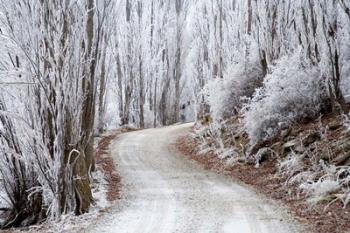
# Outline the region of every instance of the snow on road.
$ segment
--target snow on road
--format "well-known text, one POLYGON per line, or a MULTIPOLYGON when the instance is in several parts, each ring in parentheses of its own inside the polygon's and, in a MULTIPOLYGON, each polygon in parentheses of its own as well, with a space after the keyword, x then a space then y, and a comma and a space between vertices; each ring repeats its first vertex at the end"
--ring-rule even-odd
POLYGON ((114 143, 111 149, 124 183, 124 200, 103 220, 85 232, 152 233, 190 233, 194 232, 203 233, 223 232, 242 233, 250 232, 269 233, 300 232, 300 230, 287 214, 273 203, 256 194, 248 188, 234 182, 216 173, 203 170, 199 165, 187 160, 175 150, 174 143, 179 136, 187 133, 192 124, 187 124, 162 128, 133 132, 125 134, 114 143))

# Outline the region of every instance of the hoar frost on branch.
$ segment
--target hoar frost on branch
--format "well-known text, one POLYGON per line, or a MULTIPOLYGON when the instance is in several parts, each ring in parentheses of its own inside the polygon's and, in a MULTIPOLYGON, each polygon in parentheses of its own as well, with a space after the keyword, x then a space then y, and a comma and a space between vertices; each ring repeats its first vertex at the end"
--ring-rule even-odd
MULTIPOLYGON (((153 127, 194 120, 193 111, 197 114, 198 121, 205 127, 200 130, 202 139, 212 138, 224 157, 237 156, 236 148, 225 148, 228 140, 222 138, 224 134, 229 134, 236 147, 242 147, 242 142, 235 139, 238 134, 246 134, 251 147, 276 136, 285 128, 298 121, 316 118, 322 113, 331 112, 337 114, 347 111, 346 97, 350 89, 350 43, 350 2, 343 0, 326 1, 306 0, 268 1, 264 0, 209 1, 176 0, 172 1, 154 0, 73 0, 63 1, 55 0, 41 1, 0 0, 0 164, 4 188, 7 192, 11 210, 8 221, 9 225, 23 225, 38 221, 43 217, 59 218, 62 213, 74 212, 78 214, 87 211, 92 199, 89 184, 89 170, 94 170, 92 135, 111 127, 132 125, 140 128, 153 127), (229 127, 228 121, 238 118, 239 126, 229 127), (33 210, 34 214, 23 210, 33 210)), ((309 193, 316 193, 314 187, 322 187, 316 180, 315 185, 302 187, 309 193)), ((250 148, 242 148, 246 157, 250 148)), ((290 160, 291 164, 299 164, 300 160, 290 160)))
POLYGON ((89 173, 94 167, 92 144, 92 137, 95 111, 96 87, 99 80, 95 79, 96 67, 100 58, 95 50, 101 42, 98 37, 101 28, 94 21, 106 16, 96 15, 94 1, 40 1, 26 2, 1 0, 1 40, 4 42, 1 47, 1 72, 2 92, 0 98, 0 139, 1 143, 0 154, 0 168, 2 179, 2 185, 7 195, 6 199, 9 203, 9 209, 4 227, 21 226, 36 223, 47 217, 57 220, 63 214, 73 213, 80 214, 88 211, 92 200, 89 173), (15 88, 7 83, 14 83, 15 88))
POLYGON ((254 96, 246 106, 244 114, 245 127, 252 144, 269 139, 277 135, 279 131, 294 123, 298 122, 304 119, 317 117, 321 110, 323 105, 327 100, 326 84, 322 77, 319 69, 306 61, 302 61, 302 55, 297 53, 295 55, 283 58, 277 63, 275 67, 272 67, 270 73, 266 76, 263 87, 256 90, 254 96))

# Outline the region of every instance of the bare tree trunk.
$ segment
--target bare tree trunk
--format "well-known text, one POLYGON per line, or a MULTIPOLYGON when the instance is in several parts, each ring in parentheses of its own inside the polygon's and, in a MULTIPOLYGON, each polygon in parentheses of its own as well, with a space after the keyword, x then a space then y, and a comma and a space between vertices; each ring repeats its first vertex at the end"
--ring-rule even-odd
MULTIPOLYGON (((128 79, 126 82, 124 97, 124 105, 122 121, 122 125, 128 125, 130 122, 130 109, 132 101, 133 86, 134 76, 133 72, 132 55, 132 41, 129 39, 127 42, 127 62, 126 67, 127 65, 126 78, 128 75, 128 79)), ((125 10, 126 18, 126 22, 128 27, 127 34, 130 36, 132 28, 131 30, 130 26, 132 14, 131 13, 132 7, 130 3, 130 0, 126 0, 125 10)))
POLYGON ((252 0, 248 0, 248 15, 247 30, 247 34, 249 34, 250 35, 252 31, 252 20, 253 16, 252 5, 252 0))
POLYGON ((182 61, 181 60, 182 52, 181 48, 182 44, 182 22, 183 18, 181 18, 182 16, 183 0, 176 0, 175 2, 176 18, 176 52, 174 73, 175 93, 174 114, 174 120, 173 118, 174 123, 179 122, 180 118, 180 104, 181 94, 180 85, 182 73, 181 70, 181 65, 182 61))
MULTIPOLYGON (((139 107, 140 111, 139 116, 139 123, 141 128, 144 128, 145 126, 144 106, 145 100, 145 87, 143 74, 143 70, 142 53, 143 49, 140 45, 139 52, 139 98, 139 107)), ((137 10, 139 22, 139 32, 141 35, 142 31, 142 17, 143 13, 142 6, 142 1, 138 1, 138 8, 137 10)))
POLYGON ((219 46, 218 50, 219 54, 218 69, 218 77, 222 79, 223 77, 223 68, 224 70, 223 63, 223 58, 222 54, 223 46, 223 4, 222 0, 220 0, 219 11, 219 46))
MULTIPOLYGON (((174 114, 174 123, 179 122, 180 114, 180 104, 181 92, 180 88, 181 74, 181 55, 180 40, 181 35, 179 35, 178 35, 178 39, 177 43, 178 43, 176 54, 175 70, 174 74, 175 84, 175 95, 174 114)), ((182 32, 178 32, 178 34, 179 34, 182 32)))
MULTIPOLYGON (((130 82, 127 86, 125 91, 124 102, 124 108, 122 121, 122 125, 128 125, 130 122, 130 109, 132 98, 132 82, 130 82)), ((132 78, 132 74, 130 71, 130 75, 132 78)))
POLYGON ((162 91, 161 100, 160 98, 159 113, 161 122, 163 126, 167 125, 168 123, 168 112, 167 105, 168 97, 168 93, 170 85, 170 79, 168 78, 162 91))
POLYGON ((153 102, 154 110, 154 121, 153 123, 155 129, 157 126, 157 114, 158 108, 156 107, 157 105, 157 94, 158 96, 157 89, 158 83, 158 79, 157 77, 155 82, 154 89, 154 99, 153 97, 154 103, 153 102))
POLYGON ((139 105, 140 111, 140 127, 143 128, 145 127, 144 108, 145 97, 144 90, 144 82, 142 70, 142 59, 140 54, 139 61, 139 79, 140 97, 139 95, 140 101, 139 105))
MULTIPOLYGON (((342 112, 347 110, 347 108, 344 97, 341 90, 340 85, 340 81, 341 77, 339 59, 339 54, 337 46, 337 33, 338 29, 337 23, 327 23, 326 18, 326 12, 323 12, 322 21, 322 28, 324 35, 326 39, 326 43, 328 50, 328 56, 330 68, 332 77, 331 76, 328 83, 331 106, 333 112, 338 114, 342 112)), ((333 0, 333 11, 337 7, 337 3, 333 0)), ((324 6, 320 5, 322 10, 325 11, 324 6)))
POLYGON ((102 64, 100 82, 99 91, 98 118, 98 131, 100 135, 104 130, 104 122, 105 110, 105 106, 106 82, 107 84, 106 75, 106 63, 105 65, 106 59, 106 50, 104 50, 102 56, 102 61, 101 59, 102 64))
POLYGON ((92 199, 92 195, 88 175, 89 171, 95 171, 95 164, 93 144, 93 130, 95 114, 95 80, 96 52, 93 48, 94 35, 94 20, 95 10, 94 0, 88 0, 87 4, 88 15, 86 31, 87 35, 86 48, 86 59, 90 65, 87 68, 85 73, 90 78, 86 79, 83 79, 83 87, 85 95, 85 99, 83 105, 82 126, 81 126, 84 137, 81 145, 84 155, 85 156, 78 156, 76 164, 74 168, 74 172, 77 176, 86 177, 77 181, 75 186, 77 199, 77 208, 76 213, 78 214, 88 212, 92 199), (85 165, 81 163, 85 160, 85 165))
POLYGON ((159 115, 160 121, 162 125, 167 125, 168 123, 168 106, 167 101, 168 103, 168 97, 171 79, 169 73, 169 66, 170 68, 169 59, 169 55, 167 50, 165 48, 163 51, 163 63, 165 63, 166 67, 166 78, 165 83, 162 89, 161 97, 159 105, 159 115))
POLYGON ((86 32, 87 32, 86 51, 86 60, 90 61, 90 65, 87 69, 86 75, 90 75, 88 79, 84 79, 83 84, 85 95, 84 107, 84 111, 82 123, 82 129, 84 133, 85 141, 83 146, 85 146, 85 151, 84 149, 85 154, 86 166, 89 168, 94 168, 94 162, 92 144, 92 135, 94 120, 94 95, 95 73, 95 66, 96 62, 94 59, 93 49, 94 33, 94 0, 88 0, 88 6, 87 8, 88 12, 88 16, 86 32))
MULTIPOLYGON (((123 87, 123 74, 122 70, 121 65, 119 54, 117 54, 116 57, 117 74, 118 82, 118 86, 119 94, 118 92, 119 100, 118 102, 119 106, 119 117, 122 121, 123 118, 124 106, 123 87)), ((118 45, 117 46, 118 48, 118 45)))

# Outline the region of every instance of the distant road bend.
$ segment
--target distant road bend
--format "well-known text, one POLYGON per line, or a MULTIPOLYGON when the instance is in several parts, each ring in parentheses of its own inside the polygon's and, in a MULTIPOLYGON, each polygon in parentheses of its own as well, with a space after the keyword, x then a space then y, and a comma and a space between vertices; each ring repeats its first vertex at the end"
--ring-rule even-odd
POLYGON ((102 220, 96 225, 87 230, 87 232, 150 233, 217 233, 221 232, 244 233, 282 233, 301 232, 297 225, 287 213, 272 202, 258 195, 246 187, 234 182, 223 176, 203 169, 193 162, 188 160, 176 151, 174 144, 177 138, 188 133, 192 124, 186 124, 163 128, 138 131, 124 134, 111 144, 111 153, 118 164, 118 169, 122 177, 124 187, 123 192, 125 197, 117 205, 110 215, 102 220))

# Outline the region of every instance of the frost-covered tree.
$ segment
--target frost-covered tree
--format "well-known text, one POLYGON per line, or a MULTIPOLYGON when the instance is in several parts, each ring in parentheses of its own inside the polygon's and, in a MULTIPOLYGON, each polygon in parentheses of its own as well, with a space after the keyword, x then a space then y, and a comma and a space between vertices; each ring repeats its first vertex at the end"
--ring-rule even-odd
MULTIPOLYGON (((206 123, 216 139, 220 138, 227 121, 239 117, 252 145, 276 136, 287 125, 305 118, 315 118, 321 113, 339 113, 349 110, 345 100, 350 95, 350 2, 343 0, 220 0, 216 1, 196 0, 78 0, 38 0, 25 2, 18 0, 0 0, 0 128, 1 152, 0 164, 9 198, 13 211, 11 217, 16 216, 22 203, 38 212, 32 216, 38 217, 42 206, 50 216, 55 218, 66 212, 81 213, 87 211, 91 200, 88 175, 89 171, 94 169, 92 136, 94 132, 102 133, 105 128, 129 125, 142 128, 167 125, 182 121, 194 120, 193 111, 202 123, 206 123)), ((28 218, 31 214, 25 213, 18 221, 28 218)))
POLYGON ((118 109, 121 125, 134 125, 140 127, 147 127, 171 124, 180 120, 180 106, 186 101, 182 99, 184 83, 183 68, 184 53, 183 46, 183 31, 185 26, 189 2, 184 0, 170 1, 161 1, 157 0, 147 1, 130 1, 125 0, 119 2, 118 16, 114 34, 111 40, 114 45, 114 53, 116 72, 116 81, 118 100, 118 109))
MULTIPOLYGON (((193 4, 189 15, 188 40, 191 44, 187 57, 187 61, 184 71, 197 85, 194 89, 195 93, 200 93, 202 89, 197 87, 209 83, 202 95, 196 94, 196 102, 201 105, 199 112, 205 116, 209 111, 212 119, 220 121, 240 113, 242 106, 251 107, 244 103, 252 97, 256 89, 263 86, 263 81, 276 69, 276 64, 283 66, 280 60, 297 56, 315 69, 320 69, 317 84, 324 87, 327 98, 322 97, 321 110, 338 113, 348 109, 343 95, 348 95, 347 90, 349 75, 348 57, 349 45, 348 41, 349 35, 349 29, 348 4, 344 1, 316 1, 312 0, 304 1, 267 1, 263 0, 251 1, 220 1, 216 2, 198 1, 193 4), (220 61, 224 80, 215 80, 220 61)), ((315 81, 311 78, 305 81, 311 84, 315 81)), ((300 66, 300 72, 307 68, 300 66)), ((253 126, 253 121, 247 123, 253 126)), ((275 128, 279 126, 270 125, 275 128)), ((287 67, 279 67, 283 69, 287 67)))
MULTIPOLYGON (((95 114, 96 89, 99 79, 96 74, 97 66, 103 58, 98 53, 100 45, 104 46, 105 40, 100 39, 102 28, 100 22, 102 16, 96 13, 96 8, 94 0, 78 1, 58 1, 54 0, 26 2, 1 0, 1 36, 2 44, 0 52, 2 59, 0 79, 2 83, 0 136, 1 143, 0 154, 0 169, 3 179, 3 183, 10 205, 8 218, 4 227, 25 225, 37 222, 46 217, 57 219, 63 214, 72 212, 79 214, 88 212, 92 199, 90 187, 89 172, 94 169, 94 160, 92 140, 95 114)), ((102 5, 109 3, 105 1, 102 5)))

